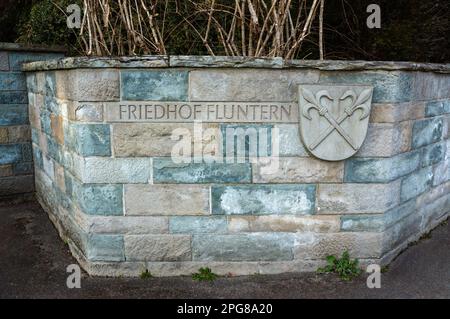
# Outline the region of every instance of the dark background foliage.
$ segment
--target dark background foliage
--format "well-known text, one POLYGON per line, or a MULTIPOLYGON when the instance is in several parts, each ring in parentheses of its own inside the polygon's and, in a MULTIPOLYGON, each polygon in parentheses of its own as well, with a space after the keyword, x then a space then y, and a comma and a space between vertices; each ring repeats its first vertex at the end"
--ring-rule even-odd
MULTIPOLYGON (((434 62, 439 63, 450 62, 450 0, 325 0, 325 59, 353 59, 434 62), (369 3, 379 4, 381 8, 381 29, 368 29, 366 25, 366 8, 369 3)), ((73 54, 77 54, 77 42, 75 33, 66 27, 64 13, 53 4, 54 3, 64 9, 69 3, 80 3, 80 0, 0 0, 0 42, 26 42, 40 44, 62 44, 68 46, 73 54)), ((180 24, 181 20, 177 14, 187 14, 189 10, 184 1, 173 0, 174 7, 179 12, 168 17, 168 26, 176 27, 167 40, 169 54, 207 54, 201 40, 184 25, 180 24)), ((315 23, 312 35, 297 58, 318 59, 318 23, 315 23)))

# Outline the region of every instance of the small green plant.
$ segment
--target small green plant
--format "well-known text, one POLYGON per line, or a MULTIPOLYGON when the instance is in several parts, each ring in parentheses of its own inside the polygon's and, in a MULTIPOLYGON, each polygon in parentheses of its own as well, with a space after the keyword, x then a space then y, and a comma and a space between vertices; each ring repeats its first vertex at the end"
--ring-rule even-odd
POLYGON ((151 273, 147 270, 149 269, 144 269, 146 270, 142 272, 140 276, 141 279, 148 279, 153 277, 151 273))
POLYGON ((334 256, 327 256, 326 260, 328 264, 324 267, 317 270, 318 273, 328 273, 333 272, 339 275, 342 280, 348 281, 360 275, 361 271, 359 267, 359 263, 358 259, 351 260, 348 251, 345 251, 340 259, 334 256))
POLYGON ((215 280, 218 276, 211 271, 211 269, 206 267, 207 268, 200 268, 198 273, 196 273, 192 274, 192 278, 193 280, 202 281, 211 281, 215 280))

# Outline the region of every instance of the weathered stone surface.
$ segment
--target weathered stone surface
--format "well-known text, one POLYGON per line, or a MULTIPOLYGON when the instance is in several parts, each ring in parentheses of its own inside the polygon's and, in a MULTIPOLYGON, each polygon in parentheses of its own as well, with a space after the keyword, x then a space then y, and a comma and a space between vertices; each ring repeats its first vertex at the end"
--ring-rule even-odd
POLYGON ((103 103, 99 102, 98 103, 92 102, 86 102, 80 103, 74 102, 69 104, 69 109, 68 113, 69 119, 82 122, 103 122, 103 103))
POLYGON ((0 53, 0 71, 9 71, 9 61, 8 52, 2 51, 0 53))
POLYGON ((125 185, 125 199, 126 215, 202 215, 209 214, 209 187, 200 185, 139 185, 125 185))
POLYGON ((369 128, 367 136, 361 148, 355 156, 358 157, 390 157, 399 153, 402 153, 410 150, 411 144, 411 138, 412 126, 410 122, 403 122, 399 124, 369 124, 369 128))
POLYGON ((298 124, 276 124, 272 130, 278 129, 279 143, 279 156, 308 156, 308 154, 300 139, 298 128, 298 124))
POLYGON ((422 207, 434 202, 439 199, 439 198, 448 194, 450 194, 450 182, 446 182, 436 186, 432 188, 427 192, 424 193, 417 197, 416 201, 416 206, 419 211, 422 207))
POLYGON ((0 103, 0 126, 19 125, 23 125, 28 123, 28 106, 25 104, 17 104, 1 105, 0 103))
POLYGON ((438 116, 443 114, 450 113, 450 100, 442 100, 440 101, 435 101, 427 102, 426 105, 425 112, 425 116, 430 117, 438 116))
POLYGON ((24 74, 20 72, 0 72, 0 89, 6 91, 15 91, 26 90, 26 78, 24 74))
POLYGON ((422 167, 423 167, 435 164, 443 160, 444 160, 446 152, 446 142, 443 142, 434 144, 428 146, 423 149, 422 160, 422 167))
POLYGON ((188 72, 175 70, 163 71, 149 71, 145 70, 139 71, 129 71, 125 70, 121 72, 121 94, 122 100, 145 100, 168 101, 183 101, 187 100, 188 88, 188 72))
POLYGON ((0 91, 0 105, 3 104, 25 104, 28 102, 27 99, 27 95, 26 91, 0 91))
POLYGON ((251 232, 332 232, 338 232, 340 228, 339 216, 314 216, 270 215, 265 216, 228 216, 228 231, 232 233, 251 232))
POLYGON ((223 142, 223 155, 227 163, 231 161, 235 161, 239 163, 247 162, 252 158, 272 155, 272 140, 275 136, 272 139, 272 125, 236 124, 220 124, 221 135, 223 142))
POLYGON ((342 182, 344 174, 344 162, 328 162, 309 157, 280 157, 275 160, 278 161, 279 168, 268 174, 261 169, 267 165, 259 163, 253 165, 253 183, 306 183, 329 182, 342 182))
POLYGON ((98 124, 75 124, 77 125, 72 125, 69 129, 70 136, 67 137, 66 142, 73 146, 78 153, 83 156, 111 156, 110 125, 98 124))
POLYGON ((55 76, 56 80, 56 93, 57 97, 81 102, 86 101, 94 102, 97 101, 112 101, 119 100, 120 96, 119 88, 120 86, 119 71, 106 69, 104 70, 89 70, 77 69, 79 70, 63 71, 57 71, 55 76))
POLYGON ((54 167, 55 173, 54 171, 56 185, 58 186, 61 191, 65 193, 66 189, 64 167, 57 163, 55 163, 54 167))
POLYGON ((84 159, 83 163, 81 166, 80 178, 83 183, 148 183, 151 178, 151 163, 149 158, 118 158, 96 157, 89 157, 84 159))
POLYGON ((412 147, 416 148, 433 143, 438 141, 442 138, 443 128, 443 118, 434 118, 432 119, 428 119, 415 122, 413 126, 412 137, 412 147))
POLYGON ((13 166, 11 165, 0 165, 0 177, 7 177, 13 175, 13 166))
POLYGON ((4 145, 0 145, 0 165, 15 163, 20 162, 23 160, 22 149, 22 145, 20 144, 2 144, 4 145))
POLYGON ((88 260, 97 261, 125 261, 124 253, 124 249, 123 236, 117 235, 105 235, 93 234, 89 236, 87 248, 87 256, 88 260))
POLYGON ((173 162, 171 158, 155 158, 153 161, 153 179, 154 183, 247 183, 251 181, 251 168, 250 164, 242 163, 233 164, 219 163, 182 163, 178 164, 173 162))
POLYGON ((420 228, 421 218, 420 214, 411 214, 385 231, 383 235, 383 253, 391 251, 397 247, 405 244, 406 243, 419 237, 420 232, 420 228))
POLYGON ((406 202, 406 203, 391 209, 384 214, 351 215, 343 216, 341 218, 341 231, 364 232, 381 232, 399 221, 409 215, 415 212, 415 201, 414 200, 406 202))
POLYGON ((434 186, 438 185, 450 180, 450 140, 447 140, 446 145, 446 153, 443 161, 438 165, 437 164, 434 171, 434 175, 433 184, 434 186))
POLYGON ((283 260, 293 260, 294 233, 252 233, 250 234, 228 235, 212 235, 206 234, 198 235, 194 235, 192 244, 193 256, 193 261, 260 261, 283 260))
POLYGON ((122 195, 123 189, 122 185, 109 185, 80 185, 76 186, 76 198, 81 208, 86 214, 95 215, 123 215, 123 204, 122 195))
POLYGON ((373 100, 374 103, 393 102, 403 102, 412 101, 414 77, 412 73, 400 72, 367 71, 367 72, 321 72, 319 83, 347 83, 351 84, 356 83, 362 83, 374 85, 373 100))
POLYGON ((427 100, 442 99, 449 98, 450 96, 448 89, 450 83, 449 78, 446 74, 440 74, 432 72, 418 72, 414 75, 416 76, 414 91, 414 98, 418 100, 427 100))
POLYGON ((50 126, 51 124, 52 134, 55 138, 55 140, 60 144, 64 144, 64 136, 63 119, 61 115, 57 116, 53 114, 51 114, 50 121, 51 119, 50 126))
POLYGON ((450 215, 450 194, 446 194, 439 198, 428 204, 421 207, 418 211, 422 218, 420 222, 420 228, 422 232, 428 232, 434 227, 445 219, 450 215))
POLYGON ((415 197, 429 189, 432 183, 433 177, 433 172, 432 167, 426 167, 411 174, 406 177, 402 180, 401 187, 401 201, 403 202, 415 197))
POLYGON ((169 63, 171 67, 217 67, 224 68, 222 67, 243 68, 282 68, 284 63, 283 59, 279 57, 271 58, 261 58, 234 56, 169 56, 169 63))
POLYGON ((134 261, 176 261, 191 260, 191 237, 187 235, 124 235, 125 243, 125 255, 127 260, 134 261))
POLYGON ((361 233, 355 232, 356 233, 349 232, 347 233, 337 233, 333 234, 327 233, 296 233, 294 254, 296 259, 315 259, 324 258, 329 255, 340 256, 346 249, 353 258, 377 258, 381 257, 382 245, 382 234, 365 232, 361 233))
POLYGON ((369 183, 384 183, 389 182, 406 175, 412 172, 418 168, 420 164, 421 156, 420 152, 412 152, 404 153, 387 158, 374 159, 370 158, 353 158, 346 161, 345 166, 344 182, 369 183))
POLYGON ((51 53, 25 52, 21 52, 13 51, 9 53, 9 63, 11 70, 21 71, 22 64, 35 61, 39 61, 59 58, 64 56, 62 53, 51 53))
POLYGON ((175 146, 183 141, 190 145, 190 153, 181 155, 191 157, 196 149, 194 143, 203 144, 200 151, 207 153, 206 146, 219 150, 219 135, 218 126, 213 124, 204 125, 197 130, 202 132, 194 132, 197 128, 192 124, 173 124, 169 123, 139 124, 116 124, 112 125, 114 154, 119 157, 124 156, 171 156, 175 146), (212 138, 217 138, 217 143, 213 142, 212 138))
POLYGON ((283 185, 278 184, 274 185, 257 185, 235 186, 212 186, 212 214, 238 215, 247 214, 295 214, 308 215, 314 213, 315 205, 315 185, 303 185, 295 184, 289 185, 285 184, 283 185))
POLYGON ((169 230, 168 217, 153 217, 125 216, 127 217, 117 216, 112 217, 106 216, 89 216, 88 221, 88 229, 90 233, 105 234, 122 234, 126 235, 131 234, 161 234, 168 233, 169 230))
POLYGON ((8 143, 8 127, 0 127, 0 142, 1 144, 6 143, 8 143))
POLYGON ((218 217, 206 216, 202 217, 192 216, 176 216, 170 218, 169 223, 169 228, 171 233, 186 233, 190 234, 209 233, 227 233, 227 221, 226 217, 218 217))
POLYGON ((314 83, 318 81, 318 72, 314 71, 299 72, 284 70, 224 70, 195 70, 190 72, 190 101, 239 101, 266 102, 270 101, 287 102, 297 101, 297 84, 304 83, 314 83))
POLYGON ((4 196, 16 194, 20 194, 25 193, 34 192, 35 188, 34 187, 34 177, 31 175, 25 175, 21 176, 14 176, 4 177, 0 178, 0 196, 4 196))
POLYGON ((318 205, 317 209, 319 214, 370 214, 383 213, 387 210, 395 206, 399 203, 400 195, 400 186, 398 181, 387 184, 320 184, 318 188, 318 205))
MULTIPOLYGON (((7 127, 8 135, 8 139, 9 143, 14 143, 29 142, 31 137, 30 129, 30 125, 19 125, 17 126, 11 126, 7 127)), ((0 141, 1 139, 1 134, 2 134, 0 131, 0 141)), ((0 130, 1 131, 1 127, 0 130)))

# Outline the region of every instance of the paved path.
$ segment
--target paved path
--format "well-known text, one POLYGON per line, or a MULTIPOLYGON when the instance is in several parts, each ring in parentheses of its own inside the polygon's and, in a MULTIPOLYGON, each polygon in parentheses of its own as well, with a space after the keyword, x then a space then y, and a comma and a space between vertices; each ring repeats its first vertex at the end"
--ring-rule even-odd
POLYGON ((65 284, 66 278, 65 270, 67 265, 75 262, 67 248, 57 235, 56 231, 44 212, 36 202, 0 207, 0 298, 167 298, 450 298, 450 225, 445 223, 431 233, 431 238, 423 240, 400 255, 390 266, 388 272, 382 275, 382 289, 367 289, 365 283, 365 276, 348 283, 339 281, 334 275, 294 274, 221 278, 213 282, 195 282, 189 277, 157 278, 146 279, 110 278, 93 278, 83 274, 81 289, 68 289, 65 284))

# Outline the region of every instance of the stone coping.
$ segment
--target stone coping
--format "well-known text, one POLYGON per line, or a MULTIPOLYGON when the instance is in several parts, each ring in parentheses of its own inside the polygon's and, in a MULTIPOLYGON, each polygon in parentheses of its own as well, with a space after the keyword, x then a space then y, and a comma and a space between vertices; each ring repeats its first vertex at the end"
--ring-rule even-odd
POLYGON ((16 43, 0 42, 0 51, 16 51, 37 52, 45 52, 66 53, 68 49, 63 46, 51 46, 36 44, 24 44, 16 43))
POLYGON ((327 71, 350 71, 373 70, 402 71, 420 71, 442 73, 450 73, 450 64, 439 64, 407 62, 375 61, 309 60, 284 60, 281 58, 260 58, 238 57, 216 56, 162 56, 146 55, 148 56, 102 57, 73 57, 43 61, 31 62, 23 65, 23 71, 38 71, 83 68, 156 68, 179 67, 204 68, 256 68, 279 69, 315 69, 327 71))

